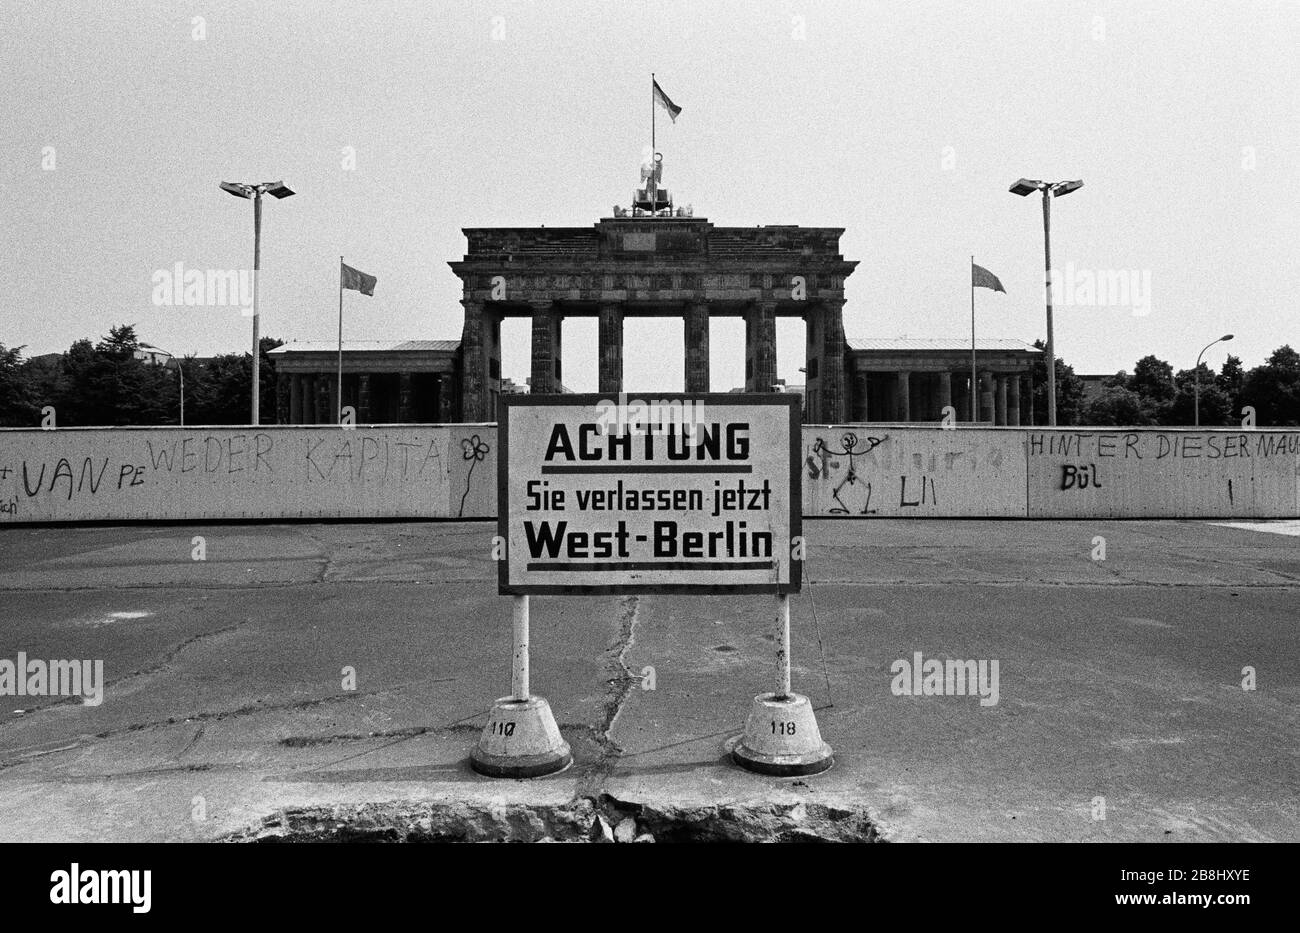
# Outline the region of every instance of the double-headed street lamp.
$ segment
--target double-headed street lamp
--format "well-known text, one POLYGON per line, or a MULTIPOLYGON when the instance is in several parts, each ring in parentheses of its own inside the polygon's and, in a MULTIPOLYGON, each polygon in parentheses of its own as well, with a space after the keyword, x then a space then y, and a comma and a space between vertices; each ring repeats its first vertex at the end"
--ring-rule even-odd
POLYGON ((252 184, 224 182, 220 183, 221 189, 235 196, 254 200, 254 255, 253 290, 252 382, 251 425, 259 425, 260 379, 260 348, 258 304, 260 260, 260 235, 262 194, 267 193, 280 200, 295 193, 281 181, 252 184))
POLYGON ((1056 426, 1056 395, 1055 362, 1051 284, 1050 221, 1050 198, 1064 196, 1083 186, 1082 180, 1052 182, 1021 178, 1008 190, 1023 197, 1035 191, 1042 191, 1046 278, 1047 366, 1048 426, 1056 426))
POLYGON ((148 351, 154 351, 166 356, 177 364, 180 386, 179 408, 180 426, 184 427, 184 405, 185 401, 184 392, 184 381, 182 360, 178 358, 173 354, 168 351, 154 345, 142 342, 138 344, 139 348, 148 351))
POLYGON ((1198 355, 1194 371, 1195 400, 1194 407, 1194 426, 1199 427, 1199 369, 1203 355, 1211 347, 1220 342, 1225 342, 1233 339, 1233 334, 1226 334, 1208 344, 1198 355))

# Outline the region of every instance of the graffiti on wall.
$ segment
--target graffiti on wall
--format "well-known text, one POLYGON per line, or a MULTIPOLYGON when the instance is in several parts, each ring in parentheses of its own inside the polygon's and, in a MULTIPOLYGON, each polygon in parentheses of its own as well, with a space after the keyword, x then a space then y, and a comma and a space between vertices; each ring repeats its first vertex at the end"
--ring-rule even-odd
POLYGON ((69 429, 62 431, 0 431, 0 521, 61 521, 228 516, 235 517, 388 515, 418 517, 489 517, 495 510, 494 456, 481 430, 449 426, 405 429, 369 428, 165 428, 142 430, 69 429))
POLYGON ((860 438, 856 433, 848 432, 841 436, 838 449, 829 445, 821 436, 815 439, 810 452, 805 461, 811 479, 830 479, 831 471, 837 471, 842 463, 831 458, 843 456, 848 464, 843 476, 833 488, 831 495, 836 505, 829 509, 829 514, 862 515, 874 514, 877 510, 871 507, 872 482, 863 476, 857 462, 857 458, 867 455, 889 438, 871 436, 860 438))
POLYGON ((459 500, 457 517, 465 517, 465 504, 473 486, 473 476, 475 466, 486 459, 491 450, 491 446, 481 439, 479 434, 475 433, 469 437, 461 439, 462 453, 462 460, 468 461, 468 468, 466 472, 464 488, 459 500))
POLYGON ((1092 430, 1029 431, 1026 438, 1028 481, 1027 513, 1032 517, 1088 517, 1127 516, 1158 517, 1275 516, 1295 513, 1300 482, 1300 434, 1294 431, 1117 429, 1092 430))

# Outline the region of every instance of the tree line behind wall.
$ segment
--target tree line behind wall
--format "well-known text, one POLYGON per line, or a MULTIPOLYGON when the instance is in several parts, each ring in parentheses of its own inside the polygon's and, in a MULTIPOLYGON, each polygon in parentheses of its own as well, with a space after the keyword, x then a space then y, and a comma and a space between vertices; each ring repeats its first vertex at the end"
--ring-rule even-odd
MULTIPOLYGON (((1197 369, 1174 370, 1170 364, 1149 354, 1136 362, 1132 373, 1123 370, 1103 380, 1098 390, 1087 394, 1084 381, 1059 357, 1056 362, 1058 425, 1087 426, 1188 426, 1195 423, 1197 369)), ((1245 408, 1253 408, 1257 427, 1300 426, 1300 353, 1285 344, 1274 351, 1264 363, 1246 372, 1239 357, 1229 355, 1217 374, 1202 362, 1199 368, 1201 426, 1240 426, 1245 408)), ((1046 359, 1041 359, 1033 366, 1035 425, 1047 424, 1046 359)), ((1035 341, 1035 346, 1042 349, 1043 341, 1035 341)))
MULTIPOLYGON (((23 360, 21 347, 7 348, 0 342, 0 427, 40 426, 44 408, 53 407, 57 427, 145 425, 176 425, 180 419, 180 382, 177 367, 183 367, 186 425, 248 424, 251 407, 251 354, 235 353, 200 359, 192 357, 167 361, 167 366, 151 362, 131 325, 116 326, 96 344, 85 338, 74 343, 65 353, 23 360)), ((277 384, 274 363, 266 354, 283 342, 266 337, 260 339, 259 406, 261 423, 276 423, 277 384)))

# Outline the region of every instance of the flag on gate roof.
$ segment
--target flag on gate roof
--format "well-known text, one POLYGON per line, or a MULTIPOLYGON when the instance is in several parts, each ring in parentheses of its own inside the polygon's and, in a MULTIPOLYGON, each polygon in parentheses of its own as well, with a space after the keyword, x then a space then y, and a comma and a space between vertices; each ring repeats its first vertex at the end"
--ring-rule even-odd
POLYGON ((985 287, 1005 294, 1005 290, 1000 281, 996 276, 986 269, 978 265, 972 263, 972 287, 985 287))
POLYGON ((656 80, 652 79, 654 97, 655 101, 663 106, 674 123, 677 115, 681 112, 682 108, 676 105, 671 101, 658 84, 656 80))
POLYGON ((376 277, 364 273, 351 267, 346 264, 342 264, 341 285, 342 289, 350 289, 357 290, 364 295, 373 296, 375 286, 377 282, 376 277))

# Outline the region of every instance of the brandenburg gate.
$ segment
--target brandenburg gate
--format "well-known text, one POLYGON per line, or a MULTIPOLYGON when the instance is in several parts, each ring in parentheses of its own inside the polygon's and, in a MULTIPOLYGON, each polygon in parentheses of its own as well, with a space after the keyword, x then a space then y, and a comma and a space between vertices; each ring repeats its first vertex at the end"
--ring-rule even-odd
MULTIPOLYGON (((598 390, 613 397, 623 389, 624 321, 630 317, 676 316, 684 319, 685 392, 710 391, 709 332, 712 317, 739 317, 745 319, 745 391, 777 392, 775 318, 800 317, 806 326, 806 408, 809 421, 842 423, 848 415, 845 394, 844 284, 858 262, 845 260, 838 250, 842 228, 785 226, 717 227, 661 200, 655 210, 621 209, 589 228, 465 228, 469 248, 463 259, 449 264, 463 283, 464 326, 461 344, 461 409, 464 422, 494 421, 501 382, 500 331, 503 318, 531 319, 531 392, 561 392, 563 320, 574 316, 598 317, 598 390)), ((661 347, 638 347, 635 352, 661 354, 661 347)))

